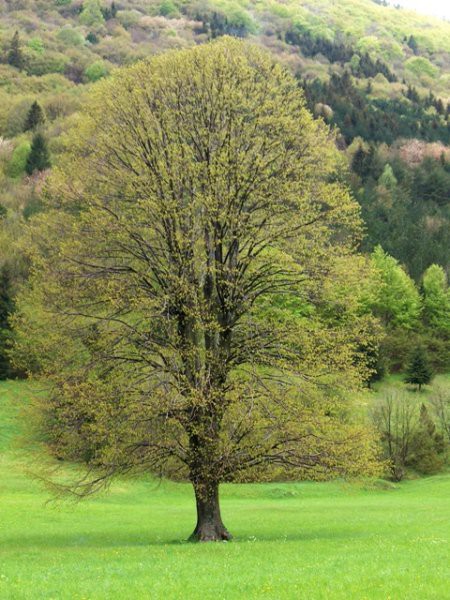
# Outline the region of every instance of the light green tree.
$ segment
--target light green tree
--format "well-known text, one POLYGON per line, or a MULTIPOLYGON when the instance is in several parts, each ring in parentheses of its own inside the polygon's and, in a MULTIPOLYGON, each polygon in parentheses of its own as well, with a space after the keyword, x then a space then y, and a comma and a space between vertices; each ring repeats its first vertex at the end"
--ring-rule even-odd
POLYGON ((93 82, 97 81, 102 78, 106 76, 109 72, 107 67, 104 61, 96 61, 92 63, 85 69, 84 74, 88 81, 93 82))
POLYGON ((398 183, 391 166, 388 162, 383 171, 383 172, 379 178, 378 183, 387 189, 391 191, 395 189, 398 183))
POLYGON ((373 296, 367 299, 375 312, 386 326, 410 329, 417 325, 421 310, 421 298, 414 282, 396 260, 383 251, 382 246, 376 246, 371 258, 373 266, 377 273, 375 280, 379 283, 375 286, 373 296))
POLYGON ((12 178, 16 178, 21 177, 24 173, 26 168, 28 157, 30 153, 31 149, 31 144, 27 141, 23 141, 18 144, 14 150, 10 160, 6 168, 6 172, 8 176, 12 178))
POLYGON ((450 333, 450 292, 445 271, 440 265, 432 264, 425 272, 423 278, 423 315, 426 325, 437 331, 444 333, 450 333))
POLYGON ((98 27, 104 24, 105 20, 103 14, 101 10, 102 6, 101 0, 83 0, 83 6, 82 11, 79 18, 80 19, 80 23, 89 27, 98 27))

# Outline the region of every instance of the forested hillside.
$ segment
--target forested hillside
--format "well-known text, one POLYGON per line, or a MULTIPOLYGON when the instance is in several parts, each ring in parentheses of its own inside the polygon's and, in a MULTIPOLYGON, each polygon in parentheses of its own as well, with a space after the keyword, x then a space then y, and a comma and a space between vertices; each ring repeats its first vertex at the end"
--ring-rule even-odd
MULTIPOLYGON (((367 232, 360 248, 373 256, 371 260, 386 287, 396 281, 398 295, 366 298, 366 304, 381 318, 388 331, 387 342, 391 368, 404 368, 406 359, 405 338, 425 341, 438 368, 448 365, 449 295, 446 280, 450 259, 450 24, 386 5, 380 0, 297 0, 278 1, 198 0, 0 0, 0 232, 1 274, 0 319, 4 330, 14 307, 14 292, 27 275, 28 267, 21 248, 21 237, 28 219, 46 208, 42 190, 48 171, 57 164, 89 91, 98 80, 109 76, 119 67, 167 50, 199 44, 226 34, 248 39, 266 47, 294 73, 310 110, 338 130, 337 145, 348 168, 344 176, 361 206, 367 232), (436 302, 445 309, 436 312, 436 302)), ((0 345, 8 344, 3 332, 0 345)))

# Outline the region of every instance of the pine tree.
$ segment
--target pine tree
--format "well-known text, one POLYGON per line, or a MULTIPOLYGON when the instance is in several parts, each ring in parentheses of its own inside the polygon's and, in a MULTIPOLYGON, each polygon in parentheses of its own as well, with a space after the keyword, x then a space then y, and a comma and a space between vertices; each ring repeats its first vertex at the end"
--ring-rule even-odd
POLYGON ((16 31, 11 41, 9 50, 7 56, 7 61, 11 66, 15 67, 20 70, 24 68, 24 59, 21 47, 20 37, 18 31, 16 31))
POLYGON ((10 376, 11 370, 7 354, 7 350, 10 333, 10 329, 8 319, 12 312, 13 306, 11 294, 11 285, 9 272, 6 266, 4 264, 0 269, 0 380, 5 380, 10 376))
POLYGON ((38 102, 34 101, 29 110, 25 123, 24 127, 24 131, 34 130, 39 126, 45 123, 45 116, 42 108, 38 102))
POLYGON ((363 147, 360 143, 358 147, 354 154, 351 165, 353 172, 357 174, 359 177, 364 178, 367 174, 366 170, 367 162, 367 153, 363 147))
POLYGON ((417 55, 419 54, 419 49, 418 44, 416 40, 413 35, 410 35, 409 40, 408 38, 407 44, 416 56, 417 55))
POLYGON ((431 381, 433 375, 424 347, 418 346, 412 354, 410 363, 408 367, 405 381, 418 386, 419 391, 421 391, 422 385, 427 384, 431 381))
POLYGON ((38 132, 34 136, 32 141, 31 150, 27 160, 26 167, 25 169, 28 175, 32 174, 36 171, 43 171, 51 166, 50 157, 46 139, 42 134, 38 132))

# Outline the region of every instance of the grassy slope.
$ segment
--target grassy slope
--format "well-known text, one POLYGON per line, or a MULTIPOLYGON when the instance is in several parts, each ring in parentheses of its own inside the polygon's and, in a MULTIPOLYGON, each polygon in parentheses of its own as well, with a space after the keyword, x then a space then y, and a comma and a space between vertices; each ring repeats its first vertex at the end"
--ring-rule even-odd
POLYGON ((149 481, 117 483, 109 495, 80 505, 45 506, 48 495, 22 472, 29 458, 13 446, 12 439, 17 432, 17 406, 30 390, 23 384, 1 384, 0 389, 1 448, 0 473, 0 599, 46 598, 69 599, 188 598, 231 598, 378 599, 450 599, 448 587, 448 547, 450 535, 450 476, 441 476, 378 489, 337 483, 317 484, 272 484, 223 486, 223 511, 226 522, 237 539, 230 544, 194 545, 182 542, 193 527, 194 509, 190 488, 186 485, 164 483, 159 486, 149 481))

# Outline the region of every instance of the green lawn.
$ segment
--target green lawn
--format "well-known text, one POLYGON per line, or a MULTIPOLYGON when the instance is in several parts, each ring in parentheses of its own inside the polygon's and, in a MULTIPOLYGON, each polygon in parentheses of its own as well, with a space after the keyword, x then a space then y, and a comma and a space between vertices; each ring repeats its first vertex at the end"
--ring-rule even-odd
POLYGON ((234 542, 196 545, 183 542, 194 527, 194 506, 190 488, 186 485, 143 481, 117 483, 108 495, 77 505, 45 505, 48 495, 25 472, 29 457, 12 443, 18 429, 17 406, 27 394, 27 384, 8 384, 0 385, 0 599, 159 599, 243 599, 260 598, 325 599, 444 600, 450 597, 450 476, 446 475, 401 484, 355 485, 328 483, 229 485, 223 487, 222 499, 225 522, 236 537, 234 542))

